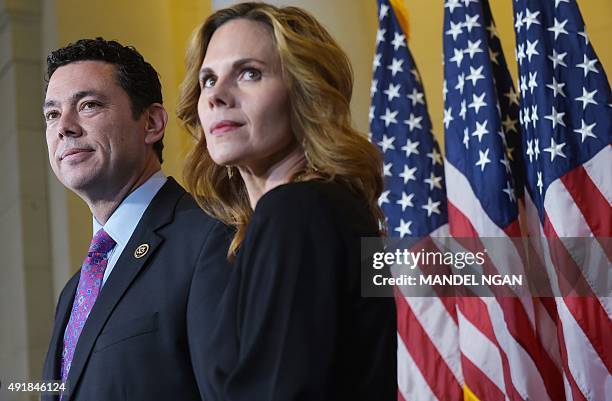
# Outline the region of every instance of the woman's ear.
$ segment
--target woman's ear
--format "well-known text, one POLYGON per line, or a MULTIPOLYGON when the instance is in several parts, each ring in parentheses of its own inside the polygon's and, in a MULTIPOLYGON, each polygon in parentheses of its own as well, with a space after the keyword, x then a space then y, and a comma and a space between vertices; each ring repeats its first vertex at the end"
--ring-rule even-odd
POLYGON ((168 115, 162 104, 158 103, 153 103, 146 109, 145 134, 145 143, 149 144, 153 144, 163 138, 168 119, 168 115))

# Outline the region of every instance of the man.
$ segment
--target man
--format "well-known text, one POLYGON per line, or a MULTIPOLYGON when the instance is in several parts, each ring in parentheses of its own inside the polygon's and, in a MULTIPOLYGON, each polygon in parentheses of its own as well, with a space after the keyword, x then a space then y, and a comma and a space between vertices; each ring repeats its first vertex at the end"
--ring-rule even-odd
MULTIPOLYGON (((164 131, 168 116, 162 104, 161 86, 156 70, 133 48, 99 38, 82 40, 50 53, 47 60, 49 80, 43 109, 50 164, 58 179, 87 203, 93 215, 93 238, 89 251, 80 271, 73 276, 62 291, 57 307, 51 342, 44 366, 43 379, 66 381, 68 389, 61 395, 62 401, 155 400, 201 400, 197 382, 201 364, 206 362, 198 346, 231 270, 225 261, 230 238, 226 227, 204 213, 187 193, 171 178, 166 178, 161 170, 164 131)), ((45 400, 59 400, 59 395, 44 395, 45 400)))

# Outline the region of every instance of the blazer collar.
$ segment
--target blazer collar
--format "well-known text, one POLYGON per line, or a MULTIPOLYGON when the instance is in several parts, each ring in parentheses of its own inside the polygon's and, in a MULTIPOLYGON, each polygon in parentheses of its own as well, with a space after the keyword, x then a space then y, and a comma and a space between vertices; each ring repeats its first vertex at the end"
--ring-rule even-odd
MULTIPOLYGON (((180 198, 185 194, 185 190, 170 176, 167 181, 152 200, 118 260, 113 272, 101 290, 80 335, 75 351, 68 377, 69 389, 68 393, 64 396, 63 401, 70 401, 78 385, 84 368, 90 356, 94 344, 106 322, 121 298, 134 279, 147 263, 150 257, 163 242, 164 238, 157 234, 158 230, 173 221, 176 206, 180 198), (137 248, 143 249, 145 244, 148 248, 146 253, 138 258, 137 248)), ((73 294, 68 306, 61 314, 64 316, 69 315, 76 288, 76 284, 69 294, 73 294)), ((64 332, 60 329, 59 337, 56 341, 61 341, 64 332)), ((59 348, 58 359, 61 354, 61 348, 59 348)), ((65 328, 66 317, 62 328, 65 328)))

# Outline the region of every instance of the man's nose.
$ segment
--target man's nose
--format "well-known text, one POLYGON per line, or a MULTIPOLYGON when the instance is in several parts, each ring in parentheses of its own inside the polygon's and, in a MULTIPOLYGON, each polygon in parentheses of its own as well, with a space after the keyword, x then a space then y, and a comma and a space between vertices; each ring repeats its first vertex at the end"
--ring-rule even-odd
POLYGON ((77 120, 76 113, 69 111, 67 111, 62 113, 58 123, 58 134, 60 137, 67 136, 71 137, 78 136, 82 135, 82 130, 77 120))

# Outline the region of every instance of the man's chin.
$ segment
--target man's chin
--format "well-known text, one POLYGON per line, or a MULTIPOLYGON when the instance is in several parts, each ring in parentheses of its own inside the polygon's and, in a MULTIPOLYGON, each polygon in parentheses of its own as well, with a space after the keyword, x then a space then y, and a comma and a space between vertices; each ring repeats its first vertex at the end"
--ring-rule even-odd
POLYGON ((68 174, 61 177, 60 180, 64 186, 76 193, 79 194, 88 192, 97 187, 96 182, 97 182, 96 177, 89 174, 68 174))

